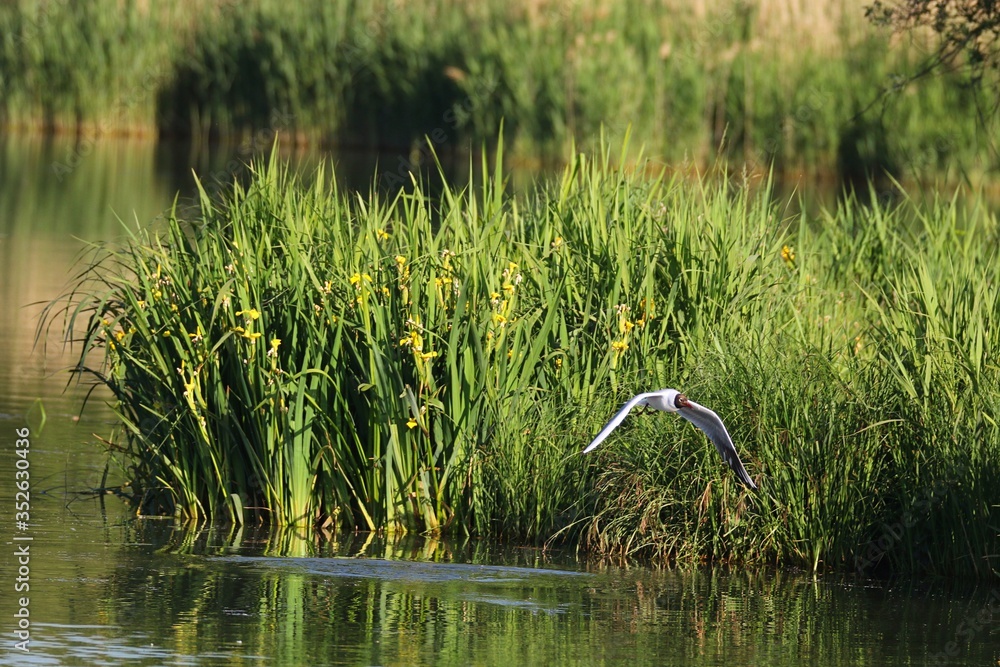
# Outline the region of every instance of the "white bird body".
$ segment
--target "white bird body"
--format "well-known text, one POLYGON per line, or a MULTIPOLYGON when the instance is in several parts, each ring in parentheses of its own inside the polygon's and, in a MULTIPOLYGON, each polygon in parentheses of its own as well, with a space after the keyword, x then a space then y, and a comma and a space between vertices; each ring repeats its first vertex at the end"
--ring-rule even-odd
POLYGON ((742 483, 752 489, 757 488, 742 464, 731 438, 722 421, 715 412, 690 400, 676 389, 672 388, 638 394, 628 401, 623 406, 595 437, 582 453, 590 452, 606 439, 614 429, 618 427, 634 407, 643 406, 666 412, 677 413, 703 431, 713 443, 723 459, 735 473, 742 483))

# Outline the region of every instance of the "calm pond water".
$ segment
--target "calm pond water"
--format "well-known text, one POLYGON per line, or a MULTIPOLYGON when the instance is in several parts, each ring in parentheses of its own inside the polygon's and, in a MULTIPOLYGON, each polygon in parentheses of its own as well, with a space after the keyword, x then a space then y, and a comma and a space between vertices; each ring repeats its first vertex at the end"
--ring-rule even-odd
POLYGON ((113 426, 105 395, 96 391, 85 413, 78 415, 87 386, 67 385, 65 369, 73 360, 54 331, 35 344, 39 307, 65 289, 75 257, 87 242, 114 239, 122 232, 116 217, 150 222, 172 201, 175 191, 190 189, 189 165, 226 173, 237 154, 193 157, 148 144, 102 142, 82 152, 69 143, 0 139, 0 542, 0 665, 671 665, 997 665, 1000 658, 1000 586, 995 582, 883 581, 783 572, 666 571, 606 566, 564 554, 493 545, 480 541, 448 543, 416 539, 389 542, 363 535, 262 534, 229 528, 185 530, 165 520, 135 519, 116 498, 95 499, 79 492, 100 486, 105 462, 96 436, 107 437, 113 426), (30 522, 18 527, 15 508, 18 429, 30 428, 30 522), (30 640, 22 651, 16 630, 27 613, 30 640), (57 173, 52 166, 78 154, 70 173, 57 173))

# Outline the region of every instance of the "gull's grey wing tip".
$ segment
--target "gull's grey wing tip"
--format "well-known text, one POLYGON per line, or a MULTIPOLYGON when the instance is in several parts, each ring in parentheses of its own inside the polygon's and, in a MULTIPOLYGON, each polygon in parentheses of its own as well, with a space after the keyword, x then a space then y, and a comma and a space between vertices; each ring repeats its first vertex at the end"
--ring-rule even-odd
POLYGON ((738 458, 734 463, 730 463, 730 467, 734 470, 738 478, 746 486, 752 490, 757 490, 758 488, 738 458))
POLYGON ((679 414, 704 432, 715 446, 717 450, 725 462, 734 472, 741 483, 754 491, 758 488, 746 470, 741 461, 730 436, 722 421, 714 411, 689 400, 687 407, 679 411, 679 414))
POLYGON ((758 490, 756 485, 745 468, 727 432, 723 431, 723 435, 717 432, 709 434, 711 439, 725 462, 732 470, 741 483, 753 490, 758 490))
POLYGON ((727 465, 733 470, 736 476, 744 485, 753 490, 758 488, 743 465, 730 438, 726 435, 725 442, 720 442, 712 439, 727 465))

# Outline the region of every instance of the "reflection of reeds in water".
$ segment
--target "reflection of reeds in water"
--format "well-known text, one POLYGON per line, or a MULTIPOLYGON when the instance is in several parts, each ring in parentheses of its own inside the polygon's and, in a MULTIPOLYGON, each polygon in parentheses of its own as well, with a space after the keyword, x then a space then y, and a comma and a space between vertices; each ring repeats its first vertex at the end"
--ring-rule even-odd
MULTIPOLYGON (((43 305, 66 287, 79 243, 41 233, 35 235, 21 228, 19 233, 0 235, 0 417, 10 428, 27 426, 32 429, 31 479, 36 482, 31 491, 53 498, 72 498, 72 494, 99 486, 106 459, 94 445, 91 435, 96 432, 108 435, 115 415, 104 405, 110 394, 98 387, 86 415, 80 418, 82 402, 90 387, 76 383, 69 372, 78 358, 65 343, 59 327, 36 338, 43 305)), ((0 497, 13 497, 15 480, 12 475, 0 483, 0 497)), ((111 483, 120 478, 113 474, 111 483)))
MULTIPOLYGON (((337 577, 334 559, 177 559, 147 550, 122 552, 116 568, 101 580, 99 594, 107 622, 148 633, 146 640, 187 655, 206 655, 239 642, 239 655, 251 654, 278 664, 332 663, 469 665, 517 659, 518 664, 608 664, 661 665, 665 656, 683 656, 685 664, 776 664, 809 662, 850 665, 919 663, 954 639, 954 630, 989 594, 963 584, 922 583, 881 588, 829 577, 821 580, 785 572, 729 573, 717 570, 680 572, 602 569, 576 576, 546 575, 545 570, 512 573, 501 582, 483 582, 474 576, 435 579, 409 576, 402 566, 397 577, 385 576, 384 567, 374 568, 370 577, 337 577)), ((988 640, 964 645, 962 654, 983 663, 992 656, 988 640)), ((365 560, 349 561, 352 576, 364 572, 365 560)))
MULTIPOLYGON (((39 332, 39 320, 44 304, 63 291, 70 277, 69 272, 76 259, 80 244, 64 237, 55 237, 42 234, 34 235, 23 232, 0 239, 0 262, 4 279, 0 280, 0 341, 0 368, 3 376, 2 393, 4 411, 19 415, 25 414, 36 400, 41 398, 50 416, 64 418, 79 411, 81 398, 87 389, 70 382, 69 370, 77 361, 59 328, 39 332), (62 394, 69 383, 70 392, 62 394)), ((102 391, 97 396, 106 397, 102 391)))
MULTIPOLYGON (((65 140, 43 142, 7 137, 0 141, 0 173, 4 174, 0 190, 0 249, 3 278, 0 282, 1 327, 3 343, 0 347, 0 367, 7 378, 3 384, 5 410, 22 413, 39 397, 47 404, 49 415, 66 417, 79 411, 80 399, 87 389, 71 383, 68 395, 61 394, 70 378, 66 371, 77 361, 67 346, 62 330, 38 330, 42 306, 64 290, 70 281, 75 260, 88 242, 113 239, 122 233, 116 214, 126 221, 133 215, 147 223, 169 203, 172 196, 157 186, 153 164, 154 146, 148 143, 105 141, 95 145, 65 140), (72 165, 70 171, 57 172, 53 165, 72 165)), ((99 392, 94 407, 107 397, 99 392)))
MULTIPOLYGON (((363 576, 369 558, 397 558, 399 551, 372 549, 348 562, 351 578, 336 576, 337 565, 358 551, 322 551, 313 558, 260 558, 268 545, 230 539, 217 526, 185 531, 166 521, 126 521, 97 525, 83 521, 70 533, 61 523, 40 530, 32 547, 32 564, 43 582, 31 591, 32 615, 46 618, 45 641, 31 644, 34 658, 64 664, 91 663, 98 652, 107 661, 171 663, 204 662, 294 664, 470 665, 517 659, 519 664, 595 664, 662 665, 665 656, 682 656, 685 664, 815 664, 856 665, 923 664, 955 640, 968 663, 988 665, 994 656, 987 625, 970 639, 971 618, 996 600, 997 588, 955 580, 894 580, 885 584, 829 575, 817 578, 777 569, 758 571, 620 569, 584 563, 557 568, 588 572, 568 576, 538 571, 483 577, 477 565, 500 567, 525 564, 462 554, 469 577, 451 566, 439 577, 430 563, 375 563, 369 576, 363 576)), ((343 536, 344 542, 366 536, 343 536)))
POLYGON ((0 208, 5 214, 0 220, 0 233, 23 237, 77 237, 84 242, 111 239, 121 233, 119 221, 148 223, 169 207, 175 193, 164 185, 158 170, 156 144, 148 141, 91 137, 38 139, 34 137, 0 137, 0 171, 4 175, 0 187, 0 208))

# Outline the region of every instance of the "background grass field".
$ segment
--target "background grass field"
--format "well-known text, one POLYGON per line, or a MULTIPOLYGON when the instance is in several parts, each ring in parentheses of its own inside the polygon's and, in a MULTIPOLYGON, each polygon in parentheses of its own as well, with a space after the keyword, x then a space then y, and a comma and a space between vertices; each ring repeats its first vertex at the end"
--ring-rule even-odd
POLYGON ((995 168, 995 157, 976 133, 978 113, 994 101, 957 69, 914 85, 904 83, 930 48, 920 35, 903 40, 867 24, 862 0, 816 4, 788 1, 686 3, 648 0, 566 2, 421 0, 414 2, 305 1, 291 6, 277 1, 154 3, 112 0, 83 3, 19 1, 0 6, 0 120, 8 126, 86 133, 126 133, 238 140, 263 127, 283 131, 287 140, 420 151, 426 136, 435 135, 438 151, 461 151, 495 141, 503 118, 508 149, 524 158, 560 158, 572 144, 596 150, 602 128, 610 142, 621 143, 630 126, 645 146, 668 162, 702 165, 719 157, 766 173, 771 168, 833 172, 858 180, 888 172, 920 178, 945 175, 955 180, 995 168))

